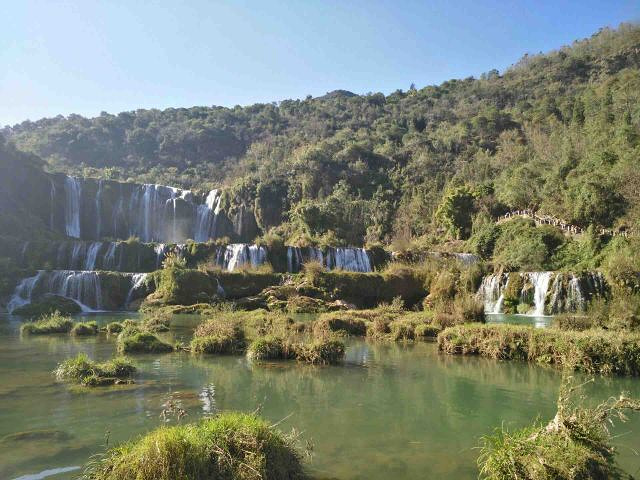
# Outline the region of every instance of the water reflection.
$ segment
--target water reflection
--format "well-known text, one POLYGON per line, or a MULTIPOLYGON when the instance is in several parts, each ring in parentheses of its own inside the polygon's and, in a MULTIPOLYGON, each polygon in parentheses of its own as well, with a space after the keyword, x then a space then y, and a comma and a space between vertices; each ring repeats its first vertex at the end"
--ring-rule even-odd
MULTIPOLYGON (((33 440, 0 444, 0 478, 12 478, 49 469, 83 464, 90 455, 102 449, 108 435, 110 445, 160 425, 160 415, 169 398, 189 413, 188 420, 230 409, 259 412, 274 423, 285 418, 280 427, 286 430, 294 427, 315 444, 312 472, 324 477, 343 479, 475 478, 478 437, 503 424, 516 427, 553 414, 560 374, 556 370, 518 362, 502 362, 481 358, 440 355, 434 343, 410 344, 349 342, 345 363, 340 366, 309 366, 288 362, 254 363, 237 356, 194 357, 186 353, 135 356, 139 369, 134 385, 93 390, 71 388, 55 382, 50 372, 60 360, 81 350, 98 359, 108 359, 114 352, 114 340, 104 335, 79 340, 68 336, 19 337, 18 324, 7 318, 0 320, 0 437, 18 432, 56 429, 68 435, 63 442, 33 440)), ((592 398, 603 399, 624 389, 640 397, 640 382, 636 379, 600 378, 587 389, 592 398)), ((634 435, 620 437, 622 463, 635 472, 640 466, 640 460, 631 453, 634 435)), ((167 334, 170 338, 188 339, 197 318, 176 318, 176 328, 167 334)), ((640 422, 637 418, 622 427, 622 431, 640 432, 640 422)), ((60 474, 57 478, 73 478, 75 474, 60 474)), ((114 320, 101 315, 101 323, 114 320)))

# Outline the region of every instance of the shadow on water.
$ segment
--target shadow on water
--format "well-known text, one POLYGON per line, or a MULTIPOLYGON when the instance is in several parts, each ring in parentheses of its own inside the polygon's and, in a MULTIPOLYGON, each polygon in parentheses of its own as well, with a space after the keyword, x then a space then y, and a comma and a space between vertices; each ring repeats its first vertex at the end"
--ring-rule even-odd
MULTIPOLYGON (((111 445, 158 426, 163 403, 171 396, 188 411, 190 420, 222 410, 256 410, 273 422, 287 418, 279 425, 284 431, 294 427, 314 443, 314 457, 309 469, 318 477, 346 479, 475 478, 478 437, 501 425, 518 428, 539 417, 548 419, 555 411, 555 400, 561 377, 559 371, 518 362, 502 362, 479 358, 440 355, 434 343, 398 344, 371 343, 349 340, 346 359, 342 366, 322 367, 283 362, 259 364, 234 356, 194 357, 186 353, 134 356, 139 369, 135 385, 91 390, 71 388, 54 380, 51 372, 59 361, 82 350, 97 359, 107 359, 114 353, 114 340, 105 335, 77 340, 68 336, 20 337, 18 320, 2 316, 0 329, 0 478, 15 478, 52 469, 81 465, 108 440, 111 445), (22 432, 50 432, 21 435, 22 441, 1 443, 3 437, 22 432), (60 435, 60 441, 50 442, 51 435, 60 435)), ((637 379, 597 378, 586 393, 599 400, 626 390, 640 397, 640 383, 637 379)), ((198 317, 177 317, 167 339, 188 340, 198 317)), ((638 434, 620 436, 622 464, 629 470, 638 471, 640 460, 629 450, 638 434)), ((636 418, 622 427, 621 432, 640 432, 640 421, 636 418)), ((74 478, 78 472, 63 472, 50 478, 74 478)), ((100 323, 128 317, 99 315, 100 323)))

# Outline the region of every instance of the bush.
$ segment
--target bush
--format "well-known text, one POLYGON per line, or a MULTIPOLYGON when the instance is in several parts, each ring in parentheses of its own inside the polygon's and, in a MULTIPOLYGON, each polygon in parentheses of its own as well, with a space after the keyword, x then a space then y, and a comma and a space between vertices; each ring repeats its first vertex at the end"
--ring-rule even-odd
POLYGON ((110 449, 102 458, 89 464, 84 473, 84 479, 101 480, 166 480, 189 479, 250 480, 260 479, 269 480, 301 480, 306 478, 302 465, 300 452, 295 448, 293 438, 284 435, 256 416, 238 413, 225 413, 212 418, 203 419, 196 423, 167 427, 161 427, 135 440, 110 449))
POLYGON ((423 323, 416 326, 415 330, 415 334, 416 338, 436 338, 441 330, 441 328, 435 325, 423 323))
POLYGON ((87 386, 95 386, 110 385, 120 383, 131 383, 130 377, 137 370, 128 359, 120 357, 102 363, 98 363, 90 360, 86 354, 82 353, 74 357, 66 360, 58 365, 54 373, 59 380, 69 380, 87 386))
POLYGON ((198 354, 231 354, 242 353, 245 348, 245 341, 239 341, 232 335, 212 335, 214 336, 196 337, 193 338, 190 345, 191 351, 198 354))
POLYGON ((74 324, 70 318, 64 317, 58 312, 53 312, 55 313, 42 317, 39 321, 23 324, 21 327, 21 333, 26 334, 41 334, 64 333, 70 332, 74 324))
POLYGON ((303 343, 295 345, 295 355, 297 360, 313 364, 334 364, 343 359, 345 352, 345 347, 344 343, 338 340, 330 339, 316 339, 308 343, 303 343))
POLYGON ((583 316, 571 314, 558 314, 553 319, 553 326, 561 330, 570 330, 581 331, 589 329, 593 326, 593 322, 591 318, 587 316, 583 316))
POLYGON ((71 335, 82 336, 88 336, 97 335, 98 331, 98 327, 96 321, 91 321, 89 322, 80 322, 75 324, 71 330, 71 335))
POLYGON ((106 327, 106 329, 107 333, 111 334, 120 333, 123 329, 124 328, 122 324, 123 323, 115 322, 110 322, 106 327))
POLYGON ((253 360, 275 360, 295 358, 295 353, 292 344, 279 337, 273 336, 263 336, 255 339, 249 346, 247 350, 247 357, 253 360))
POLYGON ((537 329, 529 327, 510 325, 492 325, 471 324, 455 326, 445 329, 437 336, 440 350, 450 354, 476 354, 502 360, 519 359, 560 366, 592 373, 630 375, 640 375, 640 334, 594 330, 581 332, 552 329, 537 329))
POLYGON ((361 318, 356 318, 353 311, 348 311, 344 312, 338 312, 322 314, 314 323, 313 328, 315 335, 320 335, 332 332, 342 332, 349 335, 360 336, 366 335, 366 322, 361 318))
POLYGON ((558 402, 558 410, 556 416, 547 425, 537 424, 512 432, 503 429, 497 430, 495 434, 483 437, 481 452, 478 461, 480 469, 480 478, 494 480, 510 480, 515 478, 525 480, 545 480, 553 478, 558 480, 627 478, 615 464, 615 450, 611 445, 613 438, 607 428, 614 418, 625 420, 624 410, 640 411, 640 402, 621 395, 593 408, 586 408, 581 405, 572 405, 570 397, 571 391, 563 387, 558 402))
POLYGON ((173 346, 160 340, 151 333, 141 331, 136 327, 127 327, 118 335, 117 344, 117 348, 120 353, 163 353, 173 351, 173 346))

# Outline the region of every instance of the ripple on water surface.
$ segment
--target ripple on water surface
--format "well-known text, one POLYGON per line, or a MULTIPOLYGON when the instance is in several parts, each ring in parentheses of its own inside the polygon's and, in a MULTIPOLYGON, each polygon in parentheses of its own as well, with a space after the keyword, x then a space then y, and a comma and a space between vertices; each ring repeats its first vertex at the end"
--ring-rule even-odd
MULTIPOLYGON (((435 344, 418 343, 404 345, 350 341, 343 366, 319 367, 289 363, 252 364, 241 357, 227 356, 193 357, 185 353, 134 356, 139 369, 135 385, 84 390, 57 383, 51 373, 58 362, 81 351, 100 361, 113 356, 114 342, 105 335, 89 338, 75 338, 64 335, 40 337, 20 337, 18 319, 0 316, 0 478, 57 479, 75 478, 77 471, 55 471, 83 464, 91 455, 102 450, 107 440, 112 445, 158 426, 163 405, 170 397, 181 403, 191 420, 223 410, 259 411, 264 416, 286 430, 294 427, 315 444, 311 471, 323 477, 345 479, 475 478, 478 438, 503 424, 516 427, 553 415, 560 375, 558 371, 517 362, 500 362, 474 357, 440 356, 435 344)), ((624 389, 640 397, 640 383, 637 379, 599 378, 587 390, 593 398, 603 399, 624 389)), ((179 316, 166 339, 188 340, 197 318, 179 316)), ((621 461, 628 470, 639 471, 640 461, 627 447, 621 449, 621 461)), ((623 435, 618 442, 625 447, 637 446, 637 435, 623 435)), ((640 432, 640 422, 637 418, 622 427, 622 432, 640 432)), ((99 315, 102 323, 126 318, 130 315, 99 315)))

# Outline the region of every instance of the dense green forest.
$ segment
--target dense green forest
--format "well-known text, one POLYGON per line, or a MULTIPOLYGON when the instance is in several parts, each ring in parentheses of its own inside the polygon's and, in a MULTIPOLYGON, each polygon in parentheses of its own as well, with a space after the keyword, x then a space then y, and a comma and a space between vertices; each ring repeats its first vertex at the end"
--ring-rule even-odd
MULTIPOLYGON (((473 234, 471 244, 478 253, 492 255, 498 233, 490 220, 509 210, 529 208, 586 228, 590 225, 626 230, 640 226, 640 26, 625 23, 616 29, 603 29, 589 38, 546 54, 526 55, 504 73, 493 70, 474 78, 447 81, 437 86, 362 95, 338 90, 322 97, 230 108, 204 107, 134 111, 88 119, 78 115, 30 121, 4 129, 2 134, 20 149, 43 158, 49 170, 95 177, 175 185, 203 190, 224 185, 253 203, 260 226, 265 233, 273 226, 283 237, 304 236, 330 242, 401 244, 417 240, 427 245, 447 239, 467 239, 473 234)), ((563 242, 535 230, 533 234, 547 264, 563 242)))

